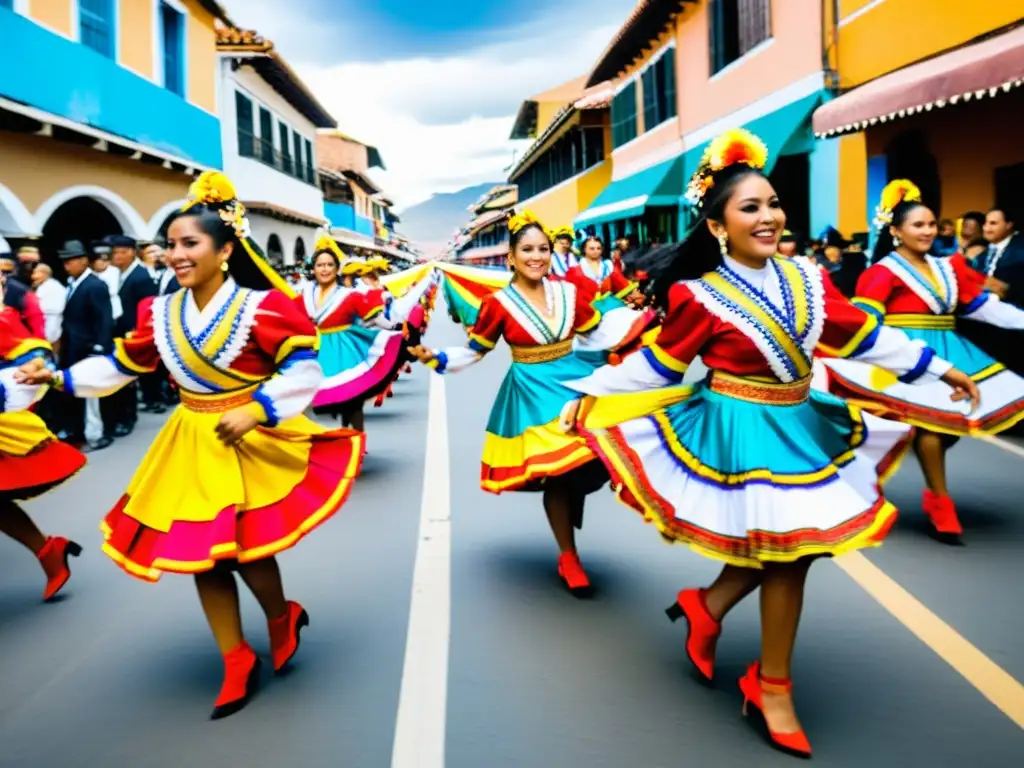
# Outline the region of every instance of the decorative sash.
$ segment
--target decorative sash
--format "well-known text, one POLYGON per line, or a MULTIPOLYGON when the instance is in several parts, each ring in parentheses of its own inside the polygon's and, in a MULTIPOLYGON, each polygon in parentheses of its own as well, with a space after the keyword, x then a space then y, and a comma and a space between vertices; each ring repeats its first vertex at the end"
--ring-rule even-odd
POLYGON ((230 297, 198 335, 193 335, 188 328, 186 310, 191 291, 180 291, 165 297, 162 318, 162 334, 157 334, 158 346, 165 347, 170 359, 168 367, 172 373, 182 373, 188 379, 210 392, 222 392, 236 390, 265 380, 265 376, 245 373, 232 369, 230 365, 241 351, 248 338, 262 294, 236 286, 230 297))
POLYGON ((734 326, 749 339, 762 354, 779 380, 786 383, 802 380, 811 374, 814 350, 820 338, 824 325, 824 306, 822 281, 817 269, 799 261, 775 258, 768 266, 778 280, 784 306, 779 308, 767 296, 725 265, 689 285, 695 296, 707 310, 720 319, 734 326))
POLYGON ((925 257, 930 269, 927 276, 898 254, 892 253, 878 262, 897 277, 937 315, 951 314, 955 311, 958 301, 958 285, 952 263, 949 259, 941 259, 930 255, 925 257))
POLYGON ((540 345, 549 345, 566 338, 572 331, 575 318, 575 286, 567 282, 546 280, 544 284, 553 314, 551 321, 544 318, 520 292, 512 284, 494 294, 497 299, 516 322, 540 345))

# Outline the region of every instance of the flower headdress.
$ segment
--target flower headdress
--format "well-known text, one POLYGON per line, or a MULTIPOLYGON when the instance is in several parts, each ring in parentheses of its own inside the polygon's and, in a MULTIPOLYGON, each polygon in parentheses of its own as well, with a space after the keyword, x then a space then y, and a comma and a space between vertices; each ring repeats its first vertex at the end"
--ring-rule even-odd
POLYGON ((565 225, 560 227, 552 229, 548 233, 551 239, 555 240, 561 237, 566 237, 575 240, 576 234, 574 229, 571 226, 565 225))
POLYGON ((714 175, 727 167, 740 163, 761 171, 766 165, 768 158, 767 146, 757 136, 742 128, 730 129, 713 140, 704 152, 697 170, 690 180, 685 198, 692 206, 701 207, 706 194, 714 185, 714 175))
POLYGON ((333 254, 338 261, 339 265, 344 262, 347 256, 340 248, 336 241, 328 233, 321 231, 314 245, 314 254, 324 251, 333 254))
POLYGON ((875 212, 874 224, 878 229, 892 224, 894 210, 901 202, 920 202, 922 198, 920 189, 910 181, 905 179, 897 179, 888 183, 881 193, 880 202, 875 212))
POLYGON ((512 212, 509 217, 507 227, 510 234, 514 235, 525 227, 532 225, 539 225, 543 230, 543 226, 533 213, 528 210, 524 210, 518 213, 512 212))
POLYGON ((232 259, 241 259, 248 258, 256 268, 262 279, 251 281, 260 285, 245 285, 250 288, 264 289, 270 287, 281 291, 291 298, 296 296, 294 289, 267 263, 252 240, 250 227, 245 207, 238 199, 234 184, 223 174, 216 171, 205 171, 190 186, 187 200, 180 210, 186 212, 198 205, 213 206, 225 224, 231 227, 242 246, 242 252, 232 255, 232 259))
POLYGON ((252 235, 245 207, 237 198, 237 193, 232 183, 224 174, 214 171, 205 171, 189 186, 188 199, 181 209, 184 212, 199 204, 218 207, 218 212, 223 221, 232 227, 239 240, 245 240, 252 235))

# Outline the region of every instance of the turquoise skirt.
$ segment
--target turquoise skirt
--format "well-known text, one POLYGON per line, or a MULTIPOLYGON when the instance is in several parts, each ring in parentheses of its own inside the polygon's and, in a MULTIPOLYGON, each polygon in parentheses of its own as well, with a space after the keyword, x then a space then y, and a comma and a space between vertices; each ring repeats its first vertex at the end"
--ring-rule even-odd
POLYGON ((805 400, 790 405, 754 402, 711 390, 706 383, 637 393, 585 399, 580 429, 609 472, 620 499, 643 515, 669 542, 682 543, 714 559, 738 566, 760 568, 767 562, 790 562, 810 555, 833 555, 882 542, 898 513, 882 494, 879 483, 895 469, 909 444, 909 427, 868 416, 828 393, 811 391, 805 400))
POLYGON ((565 387, 562 383, 588 376, 594 368, 572 353, 559 359, 540 363, 523 363, 513 362, 498 391, 487 426, 482 458, 481 488, 492 493, 540 490, 547 478, 574 472, 573 483, 582 494, 592 492, 607 482, 607 476, 582 437, 562 431, 559 422, 562 411, 569 402, 580 398, 578 393, 565 387))
POLYGON ((980 407, 972 413, 968 401, 950 401, 950 388, 941 381, 909 384, 898 381, 894 375, 872 365, 854 360, 826 359, 825 364, 829 370, 829 387, 831 391, 880 416, 901 421, 935 432, 957 436, 992 435, 1005 430, 1024 419, 1024 379, 1010 370, 952 329, 924 329, 899 327, 899 331, 933 349, 938 357, 948 361, 973 379, 981 395, 980 407))
POLYGON ((406 359, 405 340, 402 332, 352 326, 341 331, 322 333, 318 360, 324 373, 324 379, 313 401, 314 412, 336 412, 351 404, 364 401, 382 392, 397 376, 406 359))

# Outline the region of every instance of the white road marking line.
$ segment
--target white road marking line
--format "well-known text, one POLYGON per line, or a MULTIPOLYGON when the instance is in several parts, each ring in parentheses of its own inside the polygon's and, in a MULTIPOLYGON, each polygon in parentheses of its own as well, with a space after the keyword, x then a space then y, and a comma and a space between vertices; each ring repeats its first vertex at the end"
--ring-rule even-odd
POLYGON ((450 630, 450 590, 451 522, 449 449, 445 386, 443 376, 431 374, 428 401, 428 416, 423 490, 418 543, 414 569, 409 623, 391 764, 392 768, 445 768, 446 708, 450 630))
POLYGON ((982 436, 980 439, 996 446, 1008 452, 1018 456, 1024 459, 1024 447, 1005 439, 994 436, 982 436))

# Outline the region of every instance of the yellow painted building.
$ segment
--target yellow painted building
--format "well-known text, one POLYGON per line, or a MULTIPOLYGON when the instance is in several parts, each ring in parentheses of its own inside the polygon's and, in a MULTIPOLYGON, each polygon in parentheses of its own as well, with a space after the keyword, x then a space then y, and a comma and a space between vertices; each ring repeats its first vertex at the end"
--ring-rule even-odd
POLYGON ((584 90, 584 78, 579 78, 525 102, 518 113, 511 138, 534 138, 534 142, 519 159, 509 175, 509 183, 518 185, 519 207, 530 209, 547 226, 553 228, 571 224, 578 213, 590 205, 611 180, 612 165, 609 159, 610 127, 608 116, 608 88, 584 90))
POLYGON ((867 231, 881 188, 890 179, 905 176, 915 181, 939 217, 954 219, 971 210, 985 210, 994 204, 1020 209, 1024 204, 1024 151, 1020 147, 1019 129, 1024 112, 1024 30, 1021 26, 1023 5, 1013 2, 962 3, 955 0, 838 0, 838 19, 829 19, 830 58, 842 95, 817 111, 813 124, 818 137, 838 143, 840 159, 839 229, 845 233, 867 231))
POLYGON ((214 0, 13 0, 0 9, 0 120, 6 129, 0 133, 0 233, 13 238, 43 236, 43 248, 53 250, 63 239, 93 240, 119 231, 139 239, 151 238, 186 194, 189 183, 198 170, 222 167, 218 104, 217 25, 230 22, 214 0))

